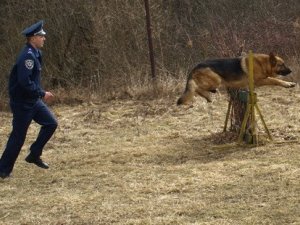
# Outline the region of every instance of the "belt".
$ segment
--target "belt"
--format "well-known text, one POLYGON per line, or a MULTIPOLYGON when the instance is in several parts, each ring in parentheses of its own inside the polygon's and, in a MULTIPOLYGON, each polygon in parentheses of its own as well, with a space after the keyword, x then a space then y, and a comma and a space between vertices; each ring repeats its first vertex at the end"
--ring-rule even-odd
POLYGON ((15 99, 11 98, 10 100, 11 102, 20 103, 35 103, 42 98, 37 98, 31 99, 33 98, 29 98, 25 99, 27 98, 23 99, 15 99))

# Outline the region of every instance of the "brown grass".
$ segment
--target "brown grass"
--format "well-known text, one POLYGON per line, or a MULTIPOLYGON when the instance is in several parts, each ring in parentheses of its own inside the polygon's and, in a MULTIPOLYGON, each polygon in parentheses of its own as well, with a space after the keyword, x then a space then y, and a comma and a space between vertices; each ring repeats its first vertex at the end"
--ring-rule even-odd
MULTIPOLYGON (((232 141, 218 142, 217 140, 229 138, 222 132, 228 103, 224 94, 216 94, 212 103, 208 104, 198 97, 193 108, 175 107, 176 96, 162 98, 158 100, 115 100, 108 103, 93 101, 72 106, 56 105, 52 106, 60 125, 52 140, 47 145, 43 157, 52 167, 45 171, 23 162, 29 146, 39 131, 34 123, 29 130, 26 142, 13 171, 13 177, 6 180, 0 180, 0 224, 6 225, 15 224, 31 225, 36 224, 170 224, 240 225, 245 224, 299 224, 300 192, 299 116, 300 104, 300 88, 288 89, 276 87, 269 88, 265 87, 257 90, 259 98, 259 105, 275 141, 255 147, 241 146, 232 141)), ((3 148, 11 128, 11 114, 1 112, 0 143, 3 148)), ((261 135, 264 130, 258 120, 261 135)))

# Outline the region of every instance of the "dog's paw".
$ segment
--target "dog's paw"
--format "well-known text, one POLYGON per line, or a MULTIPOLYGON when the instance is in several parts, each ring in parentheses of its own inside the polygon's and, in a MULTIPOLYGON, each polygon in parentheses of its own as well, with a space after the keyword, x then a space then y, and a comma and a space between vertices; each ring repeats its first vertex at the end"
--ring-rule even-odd
POLYGON ((285 82, 285 87, 287 88, 291 88, 296 86, 296 83, 294 82, 285 82))

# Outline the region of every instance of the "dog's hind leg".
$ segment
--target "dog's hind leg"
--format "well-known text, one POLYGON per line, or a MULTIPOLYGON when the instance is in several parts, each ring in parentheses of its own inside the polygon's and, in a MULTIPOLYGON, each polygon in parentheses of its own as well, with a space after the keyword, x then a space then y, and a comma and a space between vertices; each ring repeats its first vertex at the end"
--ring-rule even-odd
MULTIPOLYGON (((208 101, 206 102, 212 102, 209 91, 207 91, 198 89, 196 90, 197 94, 198 94, 203 97, 208 101)), ((214 93, 217 91, 213 92, 214 93)))
POLYGON ((193 80, 189 80, 188 82, 185 90, 181 97, 177 100, 177 105, 183 105, 181 104, 187 105, 192 101, 194 96, 195 96, 195 91, 197 87, 194 81, 193 80))
POLYGON ((193 79, 194 79, 197 86, 196 92, 202 97, 203 97, 208 101, 206 102, 211 102, 211 94, 209 93, 215 93, 218 91, 217 90, 221 84, 222 80, 218 74, 213 71, 209 68, 201 68, 203 69, 197 71, 197 73, 194 73, 194 75, 193 79))

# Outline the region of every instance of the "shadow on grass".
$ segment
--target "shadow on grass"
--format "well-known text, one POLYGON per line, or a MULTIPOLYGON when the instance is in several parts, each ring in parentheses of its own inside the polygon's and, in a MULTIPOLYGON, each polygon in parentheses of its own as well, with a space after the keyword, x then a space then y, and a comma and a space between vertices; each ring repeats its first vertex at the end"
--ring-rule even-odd
POLYGON ((240 159, 246 154, 253 150, 254 145, 238 144, 237 139, 232 136, 232 134, 228 134, 231 136, 225 141, 225 133, 217 133, 209 136, 188 138, 183 138, 181 143, 176 145, 175 147, 166 146, 168 150, 161 151, 154 155, 153 155, 149 162, 156 164, 171 164, 175 165, 184 164, 190 162, 202 164, 208 163, 216 161, 221 161, 228 157, 240 159))

